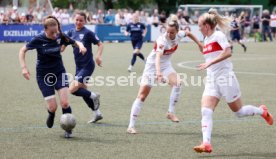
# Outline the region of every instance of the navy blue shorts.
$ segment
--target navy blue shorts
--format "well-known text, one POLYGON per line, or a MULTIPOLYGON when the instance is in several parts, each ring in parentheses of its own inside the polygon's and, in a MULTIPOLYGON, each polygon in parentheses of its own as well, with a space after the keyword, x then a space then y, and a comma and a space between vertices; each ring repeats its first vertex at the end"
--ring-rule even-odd
POLYGON ((95 66, 94 62, 92 63, 87 64, 85 67, 77 67, 76 69, 75 80, 76 80, 81 83, 85 83, 84 84, 88 82, 93 72, 94 72, 95 66))
POLYGON ((55 90, 60 90, 60 89, 65 87, 69 87, 69 84, 67 75, 65 70, 59 72, 58 73, 54 72, 50 72, 46 74, 42 75, 37 75, 37 83, 41 92, 42 92, 43 97, 49 97, 55 95, 55 90))
POLYGON ((232 41, 236 41, 235 40, 239 41, 241 38, 239 30, 232 30, 231 33, 231 37, 232 41))
POLYGON ((133 48, 134 49, 141 49, 143 44, 143 40, 131 40, 133 48))

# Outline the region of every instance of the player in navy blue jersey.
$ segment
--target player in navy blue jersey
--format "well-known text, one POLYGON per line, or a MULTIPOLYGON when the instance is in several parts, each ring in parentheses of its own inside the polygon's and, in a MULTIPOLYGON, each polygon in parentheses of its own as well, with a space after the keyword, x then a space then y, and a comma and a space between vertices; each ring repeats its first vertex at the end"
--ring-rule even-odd
POLYGON ((133 52, 133 56, 131 60, 131 64, 128 68, 128 71, 131 72, 134 65, 136 61, 137 56, 141 58, 144 62, 145 60, 145 59, 143 55, 140 50, 142 47, 143 43, 143 39, 146 35, 147 31, 146 26, 142 23, 139 22, 139 17, 137 14, 133 14, 133 23, 128 24, 125 32, 125 36, 129 36, 130 33, 131 41, 134 50, 133 52))
MULTIPOLYGON (((231 23, 231 33, 230 31, 231 39, 232 41, 230 42, 238 41, 236 42, 241 45, 243 48, 245 53, 247 49, 247 48, 241 41, 240 29, 239 24, 239 20, 235 17, 237 16, 233 15, 233 19, 231 23)), ((231 45, 231 50, 233 50, 233 45, 231 45)))
MULTIPOLYGON (((53 128, 52 127, 54 123, 55 114, 57 107, 57 103, 55 97, 55 90, 57 90, 59 96, 63 114, 72 112, 71 108, 68 101, 68 86, 66 72, 63 63, 61 53, 61 46, 70 44, 79 47, 80 49, 79 53, 84 54, 86 53, 86 49, 83 44, 70 38, 62 33, 60 28, 60 24, 56 18, 52 16, 48 16, 43 24, 44 26, 44 32, 36 36, 28 43, 20 49, 19 54, 19 61, 22 69, 22 73, 25 79, 30 80, 30 73, 26 65, 25 58, 26 52, 29 50, 36 49, 37 53, 36 72, 36 77, 38 85, 47 104, 48 113, 49 113, 46 123, 49 128, 53 128)), ((70 130, 69 132, 65 132, 65 138, 71 137, 72 133, 70 130)))
POLYGON ((75 40, 81 41, 86 48, 88 52, 83 56, 79 54, 79 48, 73 46, 74 58, 75 56, 76 72, 75 79, 70 85, 69 90, 73 95, 82 97, 88 106, 95 113, 94 117, 87 123, 94 123, 103 118, 103 117, 99 109, 100 101, 99 102, 100 95, 91 91, 87 90, 87 83, 95 68, 95 63, 93 59, 92 48, 92 44, 97 45, 98 47, 96 58, 97 65, 101 67, 102 61, 103 44, 95 34, 84 26, 86 22, 86 14, 82 12, 76 13, 75 22, 75 28, 69 31, 67 34, 69 37, 75 40))

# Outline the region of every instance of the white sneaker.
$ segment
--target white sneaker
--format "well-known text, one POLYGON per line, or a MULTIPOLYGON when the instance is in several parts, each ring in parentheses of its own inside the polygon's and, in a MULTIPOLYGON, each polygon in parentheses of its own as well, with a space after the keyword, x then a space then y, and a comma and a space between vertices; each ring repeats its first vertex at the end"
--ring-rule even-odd
POLYGON ((131 127, 127 129, 127 133, 130 134, 137 134, 137 132, 135 128, 133 127, 131 127))
POLYGON ((131 64, 128 68, 128 72, 132 72, 132 67, 131 64))
POLYGON ((93 118, 95 119, 91 119, 91 120, 87 122, 90 123, 96 123, 98 121, 103 119, 103 116, 101 115, 97 115, 93 118))

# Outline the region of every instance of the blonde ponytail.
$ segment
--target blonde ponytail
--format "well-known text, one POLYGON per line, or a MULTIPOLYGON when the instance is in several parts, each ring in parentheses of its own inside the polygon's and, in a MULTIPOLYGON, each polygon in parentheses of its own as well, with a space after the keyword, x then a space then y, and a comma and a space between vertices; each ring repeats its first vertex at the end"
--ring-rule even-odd
POLYGON ((208 13, 203 14, 203 17, 205 21, 205 23, 209 24, 213 30, 217 25, 218 25, 220 29, 224 32, 230 30, 230 25, 231 19, 227 17, 222 17, 222 16, 218 14, 217 10, 213 8, 209 9, 208 13))

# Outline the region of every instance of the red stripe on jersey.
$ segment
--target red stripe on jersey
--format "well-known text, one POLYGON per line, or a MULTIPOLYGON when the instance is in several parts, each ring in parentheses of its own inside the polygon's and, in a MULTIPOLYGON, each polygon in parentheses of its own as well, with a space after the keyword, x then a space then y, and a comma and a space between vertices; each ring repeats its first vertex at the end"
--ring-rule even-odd
POLYGON ((179 45, 176 45, 170 49, 166 50, 165 49, 163 54, 165 55, 169 55, 173 53, 177 50, 178 46, 179 45))
POLYGON ((218 42, 213 42, 211 43, 210 43, 204 46, 203 50, 203 54, 208 54, 214 52, 223 50, 221 46, 220 46, 218 42))
POLYGON ((157 47, 157 43, 155 41, 154 46, 154 51, 156 51, 157 47))
POLYGON ((276 18, 272 18, 271 20, 276 20, 276 18))

